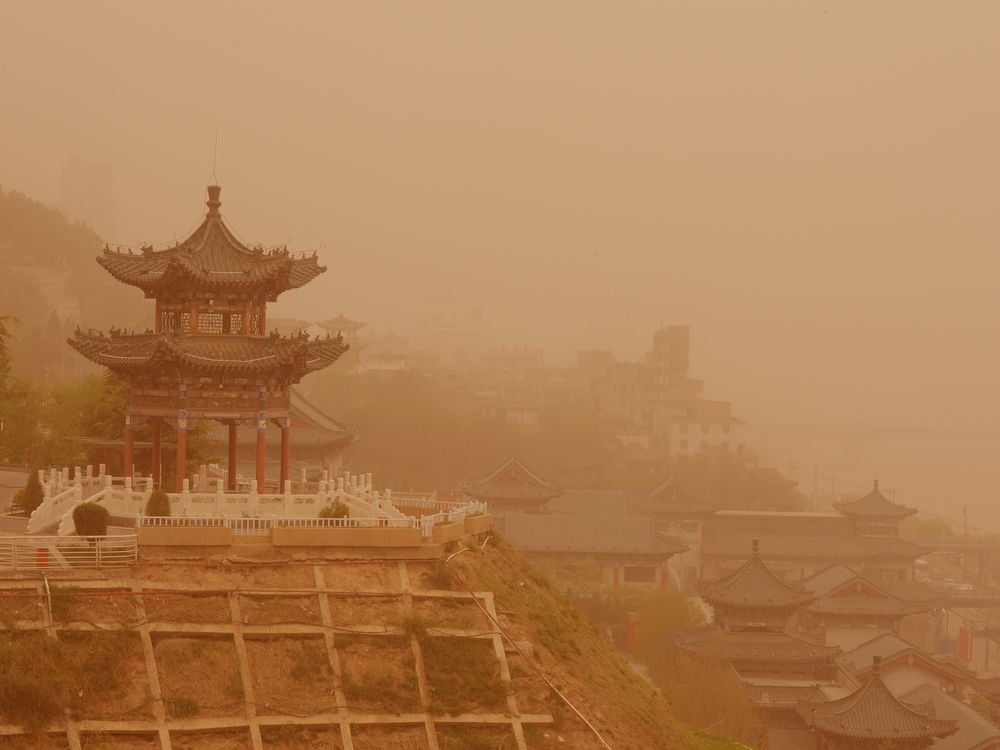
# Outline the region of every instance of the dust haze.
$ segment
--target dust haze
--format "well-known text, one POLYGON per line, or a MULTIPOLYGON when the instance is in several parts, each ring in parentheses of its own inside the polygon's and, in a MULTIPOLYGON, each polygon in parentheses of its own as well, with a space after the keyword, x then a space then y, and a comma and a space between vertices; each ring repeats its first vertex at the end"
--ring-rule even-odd
POLYGON ((424 299, 447 294, 483 309, 487 344, 544 348, 548 364, 569 364, 580 349, 612 349, 620 360, 638 358, 661 323, 692 324, 692 371, 747 422, 751 447, 805 483, 830 474, 866 485, 877 472, 910 504, 941 512, 969 502, 973 521, 995 523, 1000 383, 997 206, 1000 201, 1000 44, 1000 8, 995 3, 575 2, 254 4, 3 3, 0 9, 0 185, 58 206, 61 169, 73 157, 111 167, 114 187, 113 219, 95 228, 111 245, 170 244, 201 219, 205 186, 214 175, 223 187, 223 210, 229 224, 249 241, 318 251, 329 272, 276 306, 274 315, 321 321, 342 312, 375 330, 407 332, 424 299))

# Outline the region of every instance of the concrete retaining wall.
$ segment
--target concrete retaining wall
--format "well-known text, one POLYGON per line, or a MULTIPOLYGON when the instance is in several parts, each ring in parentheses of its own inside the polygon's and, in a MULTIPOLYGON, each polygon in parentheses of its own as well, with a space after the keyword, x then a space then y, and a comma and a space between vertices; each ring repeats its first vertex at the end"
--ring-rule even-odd
POLYGON ((275 546, 313 546, 336 547, 419 547, 423 541, 419 528, 285 528, 277 527, 271 529, 271 543, 275 546))
POLYGON ((468 516, 464 519, 464 530, 466 535, 475 536, 490 531, 493 526, 493 517, 487 514, 486 515, 468 516))
POLYGON ((227 546, 233 543, 233 530, 225 527, 193 527, 176 526, 174 527, 140 527, 136 529, 139 546, 227 546))
POLYGON ((465 534, 465 527, 463 522, 455 522, 451 523, 437 524, 432 528, 432 542, 439 544, 444 544, 462 539, 465 534))

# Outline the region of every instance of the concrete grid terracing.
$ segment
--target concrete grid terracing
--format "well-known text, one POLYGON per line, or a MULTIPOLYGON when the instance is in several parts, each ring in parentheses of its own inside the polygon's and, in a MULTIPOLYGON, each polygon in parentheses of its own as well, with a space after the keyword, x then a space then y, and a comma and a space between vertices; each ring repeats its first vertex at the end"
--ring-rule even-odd
MULTIPOLYGON (((491 620, 483 616, 468 592, 411 586, 411 570, 431 565, 417 562, 323 562, 264 563, 215 569, 215 582, 221 582, 227 573, 241 571, 257 585, 218 587, 198 583, 136 577, 91 577, 49 581, 56 593, 72 589, 75 600, 92 601, 84 616, 63 612, 53 619, 42 579, 0 580, 0 593, 36 594, 42 617, 7 623, 17 631, 42 631, 55 638, 75 633, 124 631, 138 634, 145 671, 146 716, 123 718, 127 705, 113 717, 79 717, 50 728, 49 734, 73 750, 87 750, 89 737, 123 736, 148 737, 148 747, 169 750, 198 745, 198 737, 220 732, 245 738, 243 746, 257 750, 287 747, 267 738, 285 727, 327 731, 331 748, 391 747, 357 739, 359 734, 407 728, 421 730, 421 743, 404 745, 440 750, 439 732, 495 729, 508 739, 502 746, 527 750, 524 725, 544 726, 554 721, 550 713, 520 713, 502 635, 491 620), (435 638, 460 638, 466 644, 478 643, 495 656, 497 673, 505 693, 502 707, 472 708, 452 716, 435 703, 421 644, 435 638), (410 672, 418 697, 411 710, 397 713, 353 705, 345 693, 344 659, 357 639, 374 645, 408 643, 409 655, 395 666, 410 672), (292 711, 273 706, 257 692, 267 692, 273 673, 265 674, 262 661, 271 651, 292 643, 315 645, 333 679, 327 704, 292 711), (208 715, 184 716, 175 703, 178 679, 175 657, 180 644, 206 651, 195 659, 231 651, 236 669, 226 692, 240 699, 224 710, 209 706, 208 715), (327 578, 343 578, 337 571, 359 565, 378 566, 378 575, 368 577, 363 588, 342 588, 327 578), (435 624, 427 613, 461 611, 467 606, 480 620, 435 624), (170 611, 173 599, 199 602, 200 615, 180 620, 170 611), (275 580, 292 567, 297 579, 275 587, 252 580, 257 571, 275 580), (355 603, 363 614, 376 613, 368 622, 349 618, 355 603), (209 614, 208 597, 228 605, 209 614)), ((17 736, 27 739, 19 727, 0 724, 0 744, 17 736)), ((495 620, 497 615, 491 591, 473 594, 495 620)), ((185 565, 166 578, 184 578, 185 565)))

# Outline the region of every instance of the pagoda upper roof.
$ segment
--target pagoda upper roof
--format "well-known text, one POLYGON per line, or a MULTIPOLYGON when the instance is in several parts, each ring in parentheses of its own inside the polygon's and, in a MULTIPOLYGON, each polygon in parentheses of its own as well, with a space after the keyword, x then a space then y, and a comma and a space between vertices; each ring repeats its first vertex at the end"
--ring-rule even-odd
POLYGON ((949 736, 958 730, 957 721, 950 719, 939 719, 920 712, 896 698, 884 684, 876 662, 872 674, 860 688, 848 696, 828 702, 803 701, 795 709, 810 728, 826 735, 849 740, 905 742, 928 741, 949 736))
POLYGON ((917 513, 917 509, 894 503, 883 496, 879 490, 878 480, 875 480, 872 491, 862 498, 858 500, 836 504, 837 509, 845 515, 853 517, 880 519, 889 519, 898 520, 917 513))
POLYGON ((798 634, 769 632, 708 630, 683 630, 677 629, 672 631, 673 638, 678 647, 704 656, 730 661, 769 663, 832 663, 841 651, 840 646, 819 644, 798 634))
POLYGON ((115 332, 107 335, 77 330, 74 338, 67 340, 70 345, 91 361, 117 372, 133 372, 162 367, 183 366, 192 370, 240 372, 244 373, 265 372, 285 367, 300 375, 325 368, 338 359, 349 347, 340 337, 311 339, 303 335, 284 337, 273 335, 265 337, 251 336, 190 334, 180 335, 157 333, 130 334, 115 332))
POLYGON ((326 270, 318 261, 316 254, 294 256, 285 248, 266 250, 260 247, 250 248, 243 244, 226 225, 219 210, 221 187, 209 186, 208 213, 202 222, 187 239, 161 251, 145 246, 139 253, 114 251, 105 246, 103 255, 96 260, 119 281, 142 289, 149 295, 170 287, 186 288, 192 286, 228 289, 263 289, 271 300, 284 291, 303 286, 326 270))
POLYGON ((467 494, 480 499, 487 500, 535 501, 540 502, 562 495, 563 491, 543 479, 515 457, 511 457, 498 468, 463 490, 467 494))
POLYGON ((713 605, 734 608, 775 609, 789 609, 804 605, 815 598, 812 592, 786 582, 773 573, 762 561, 759 554, 758 541, 754 539, 751 557, 737 570, 720 580, 699 582, 698 586, 701 597, 713 605))

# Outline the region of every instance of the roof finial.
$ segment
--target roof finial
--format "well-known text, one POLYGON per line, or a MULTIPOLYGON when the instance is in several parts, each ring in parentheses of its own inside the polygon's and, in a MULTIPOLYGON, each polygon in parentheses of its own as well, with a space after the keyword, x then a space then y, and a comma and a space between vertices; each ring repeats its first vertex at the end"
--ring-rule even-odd
POLYGON ((880 671, 881 656, 877 654, 873 656, 873 666, 872 668, 873 674, 878 675, 880 671))
POLYGON ((759 539, 755 538, 752 541, 752 551, 754 555, 758 554, 759 550, 759 539))
POLYGON ((207 187, 209 199, 206 203, 208 207, 208 216, 220 216, 219 210, 221 203, 220 199, 221 187, 217 185, 210 185, 207 187))
POLYGON ((876 492, 879 488, 879 481, 878 479, 874 479, 874 490, 876 490, 876 492))

